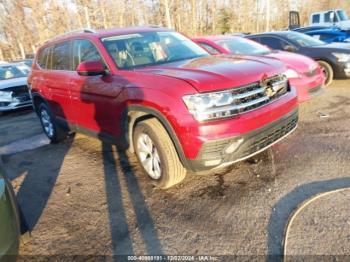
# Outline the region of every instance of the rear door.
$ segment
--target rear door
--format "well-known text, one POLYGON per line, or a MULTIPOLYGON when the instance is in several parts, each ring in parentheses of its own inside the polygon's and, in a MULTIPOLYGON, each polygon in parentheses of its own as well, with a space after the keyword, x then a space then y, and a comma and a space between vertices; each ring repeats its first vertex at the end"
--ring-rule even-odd
POLYGON ((71 62, 71 41, 65 41, 54 45, 51 50, 50 65, 50 70, 46 72, 45 76, 46 86, 48 89, 48 93, 49 97, 47 97, 54 114, 58 119, 73 123, 74 119, 73 113, 71 109, 70 92, 70 79, 73 74, 71 62))

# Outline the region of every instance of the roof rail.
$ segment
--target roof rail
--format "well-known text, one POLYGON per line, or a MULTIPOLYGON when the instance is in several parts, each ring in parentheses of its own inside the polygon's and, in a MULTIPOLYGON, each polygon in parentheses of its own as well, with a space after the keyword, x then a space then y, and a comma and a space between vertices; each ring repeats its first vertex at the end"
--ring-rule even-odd
POLYGON ((146 27, 155 28, 162 28, 163 26, 162 25, 150 24, 148 25, 146 25, 146 27))
POLYGON ((50 41, 51 40, 57 40, 63 37, 76 33, 96 33, 97 31, 92 29, 86 28, 82 28, 84 29, 78 29, 70 31, 67 32, 52 38, 45 41, 44 44, 50 41))
POLYGON ((83 29, 78 29, 67 32, 62 35, 67 35, 75 33, 96 33, 96 31, 92 29, 86 28, 81 28, 83 29))

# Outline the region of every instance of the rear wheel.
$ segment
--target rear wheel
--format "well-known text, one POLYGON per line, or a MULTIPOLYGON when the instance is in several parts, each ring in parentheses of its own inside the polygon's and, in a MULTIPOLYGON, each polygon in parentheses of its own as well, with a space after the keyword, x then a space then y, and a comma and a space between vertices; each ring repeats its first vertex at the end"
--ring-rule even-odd
POLYGON ((175 149, 174 145, 167 132, 160 122, 157 119, 153 118, 138 123, 134 131, 133 140, 134 146, 138 160, 144 171, 152 180, 156 186, 164 189, 168 188, 182 181, 186 175, 186 170, 182 165, 175 149))
POLYGON ((327 86, 331 84, 333 80, 334 73, 331 65, 328 63, 324 61, 318 61, 318 62, 322 69, 326 79, 325 81, 325 85, 327 86))
POLYGON ((42 126, 44 132, 49 139, 50 139, 51 143, 58 143, 63 140, 67 137, 69 132, 58 126, 49 108, 46 104, 42 103, 39 107, 39 113, 38 111, 39 116, 42 126))

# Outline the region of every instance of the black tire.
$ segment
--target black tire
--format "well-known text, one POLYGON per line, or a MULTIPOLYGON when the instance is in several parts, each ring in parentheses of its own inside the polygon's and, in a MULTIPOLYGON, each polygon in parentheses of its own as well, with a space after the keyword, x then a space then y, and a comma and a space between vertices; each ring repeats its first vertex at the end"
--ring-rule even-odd
POLYGON ((157 119, 153 118, 138 123, 133 133, 133 141, 135 150, 138 160, 144 171, 152 180, 155 185, 160 188, 165 189, 170 187, 181 182, 185 178, 186 174, 186 170, 183 166, 180 161, 173 143, 167 132, 160 122, 157 119), (153 145, 156 149, 160 159, 160 178, 156 179, 152 178, 152 177, 144 167, 140 158, 140 151, 137 143, 141 137, 141 135, 145 134, 152 140, 153 145))
POLYGON ((44 103, 41 103, 39 107, 38 114, 43 130, 46 135, 50 140, 52 144, 55 144, 60 142, 67 138, 69 131, 64 129, 57 124, 49 107, 44 103), (49 132, 45 127, 43 116, 44 112, 47 114, 48 118, 47 120, 52 124, 52 132, 49 132))
POLYGON ((334 75, 334 73, 332 67, 329 63, 328 63, 324 61, 320 60, 318 61, 317 61, 321 67, 324 72, 325 76, 326 76, 325 85, 328 86, 332 83, 334 75))

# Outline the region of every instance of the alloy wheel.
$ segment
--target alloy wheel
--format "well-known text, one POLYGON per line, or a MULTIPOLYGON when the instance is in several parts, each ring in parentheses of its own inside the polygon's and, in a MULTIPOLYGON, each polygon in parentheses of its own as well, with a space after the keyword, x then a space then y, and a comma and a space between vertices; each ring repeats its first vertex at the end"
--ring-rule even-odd
POLYGON ((157 148, 156 147, 152 140, 147 134, 143 133, 138 136, 137 142, 138 156, 143 167, 151 178, 156 180, 160 179, 162 171, 161 168, 161 163, 157 148))
POLYGON ((49 137, 53 137, 54 131, 54 130, 50 115, 48 113, 44 108, 41 112, 41 121, 45 132, 49 137))

